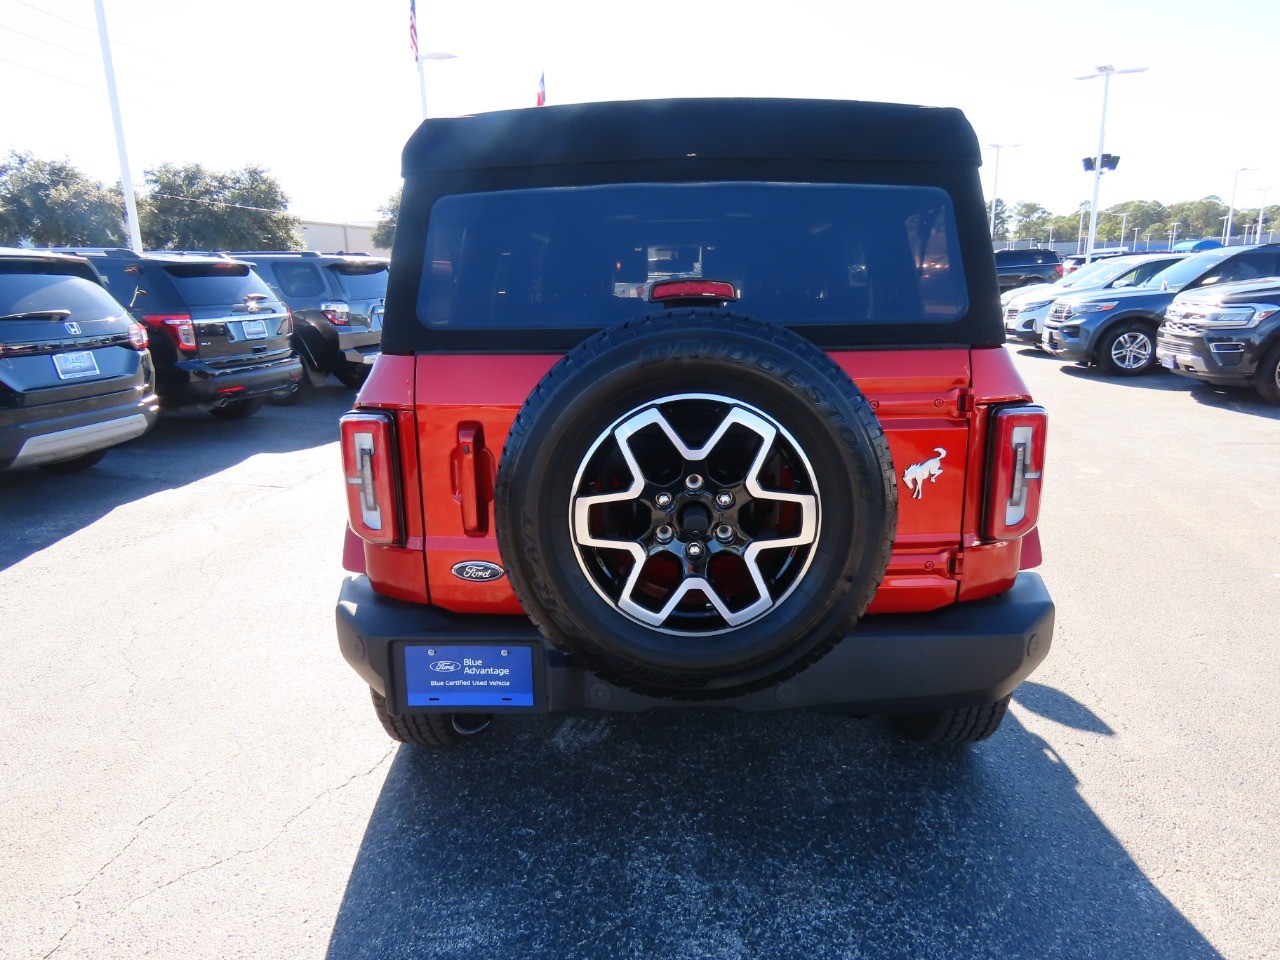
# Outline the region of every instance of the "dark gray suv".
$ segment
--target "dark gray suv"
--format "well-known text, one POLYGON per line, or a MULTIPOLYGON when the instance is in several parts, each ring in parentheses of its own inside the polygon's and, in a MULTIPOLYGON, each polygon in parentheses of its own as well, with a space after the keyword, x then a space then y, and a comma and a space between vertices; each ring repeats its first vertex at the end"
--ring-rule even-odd
POLYGON ((1051 283, 1063 276, 1063 267, 1061 259, 1057 253, 1050 249, 1027 249, 1023 250, 997 250, 994 255, 1000 292, 1034 283, 1051 283))
POLYGON ((358 389, 381 350, 382 318, 388 279, 388 259, 361 254, 324 254, 313 252, 245 251, 232 254, 253 264, 256 271, 291 310, 294 324, 293 347, 302 361, 305 373, 295 398, 304 396, 310 387, 319 386, 330 372, 346 386, 358 389))

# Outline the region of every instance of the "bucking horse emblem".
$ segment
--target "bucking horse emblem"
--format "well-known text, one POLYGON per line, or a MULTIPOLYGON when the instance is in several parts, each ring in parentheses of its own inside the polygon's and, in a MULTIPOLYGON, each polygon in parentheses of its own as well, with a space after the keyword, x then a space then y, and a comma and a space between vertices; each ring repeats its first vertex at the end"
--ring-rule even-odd
POLYGON ((903 472, 903 481, 912 493, 912 498, 921 500, 924 480, 934 483, 943 472, 941 462, 946 455, 946 450, 942 448, 933 448, 938 456, 910 466, 903 472))

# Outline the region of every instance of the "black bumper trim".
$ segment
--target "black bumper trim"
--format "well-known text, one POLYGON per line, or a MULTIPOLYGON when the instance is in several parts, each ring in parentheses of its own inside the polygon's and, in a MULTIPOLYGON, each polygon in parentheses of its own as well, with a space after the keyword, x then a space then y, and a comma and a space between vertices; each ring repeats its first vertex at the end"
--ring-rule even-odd
POLYGON ((549 645, 525 617, 460 615, 430 607, 391 600, 375 593, 366 576, 352 576, 343 581, 336 612, 339 645, 345 659, 376 692, 388 697, 395 712, 414 712, 397 702, 393 652, 402 643, 534 642, 545 650, 545 665, 535 696, 540 712, 554 713, 593 709, 621 712, 644 712, 656 709, 734 709, 749 712, 801 709, 856 713, 878 713, 979 705, 1005 697, 1042 662, 1051 646, 1055 607, 1039 575, 1023 572, 1009 591, 990 599, 961 603, 932 613, 879 615, 864 618, 850 634, 818 663, 772 688, 727 699, 706 701, 670 700, 635 693, 601 680, 549 645))

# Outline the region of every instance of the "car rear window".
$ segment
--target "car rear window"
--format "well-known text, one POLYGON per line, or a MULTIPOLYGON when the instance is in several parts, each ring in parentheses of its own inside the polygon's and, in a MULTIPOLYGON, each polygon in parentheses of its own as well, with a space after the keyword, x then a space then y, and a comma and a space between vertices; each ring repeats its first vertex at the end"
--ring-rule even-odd
POLYGON ((326 296, 326 291, 323 278, 315 264, 280 260, 272 263, 269 268, 273 272, 278 285, 285 298, 312 298, 326 296))
POLYGON ((710 184, 642 184, 537 189, 447 196, 432 207, 418 313, 427 328, 593 328, 655 309, 644 299, 652 282, 674 278, 697 278, 733 282, 741 298, 735 308, 764 321, 797 324, 948 322, 964 316, 968 302, 950 196, 940 188, 833 184, 718 183, 710 184))
POLYGON ((162 263, 161 267, 171 280, 184 301, 191 306, 226 305, 240 303, 250 294, 262 294, 274 300, 274 296, 263 280, 246 263, 228 262, 198 262, 194 263, 162 263))
POLYGON ((385 262, 375 263, 335 263, 328 266, 329 270, 335 274, 340 286, 348 300, 368 300, 385 298, 388 281, 388 268, 385 262))
POLYGON ((0 317, 37 311, 56 310, 68 310, 72 313, 68 319, 102 319, 126 316, 125 310, 100 284, 72 276, 26 273, 18 274, 0 273, 0 317))

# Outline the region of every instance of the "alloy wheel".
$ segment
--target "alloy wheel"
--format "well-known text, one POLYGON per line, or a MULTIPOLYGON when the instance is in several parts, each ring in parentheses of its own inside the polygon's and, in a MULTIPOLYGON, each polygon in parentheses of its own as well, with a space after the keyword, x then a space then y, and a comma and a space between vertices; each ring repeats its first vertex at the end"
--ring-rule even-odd
POLYGON ((569 507, 570 534, 580 567, 597 593, 623 615, 664 633, 703 636, 726 632, 761 618, 777 607, 804 577, 819 538, 821 508, 814 468, 794 438, 770 415, 733 398, 708 394, 682 394, 659 398, 628 411, 600 433, 584 457, 573 483, 569 507))

